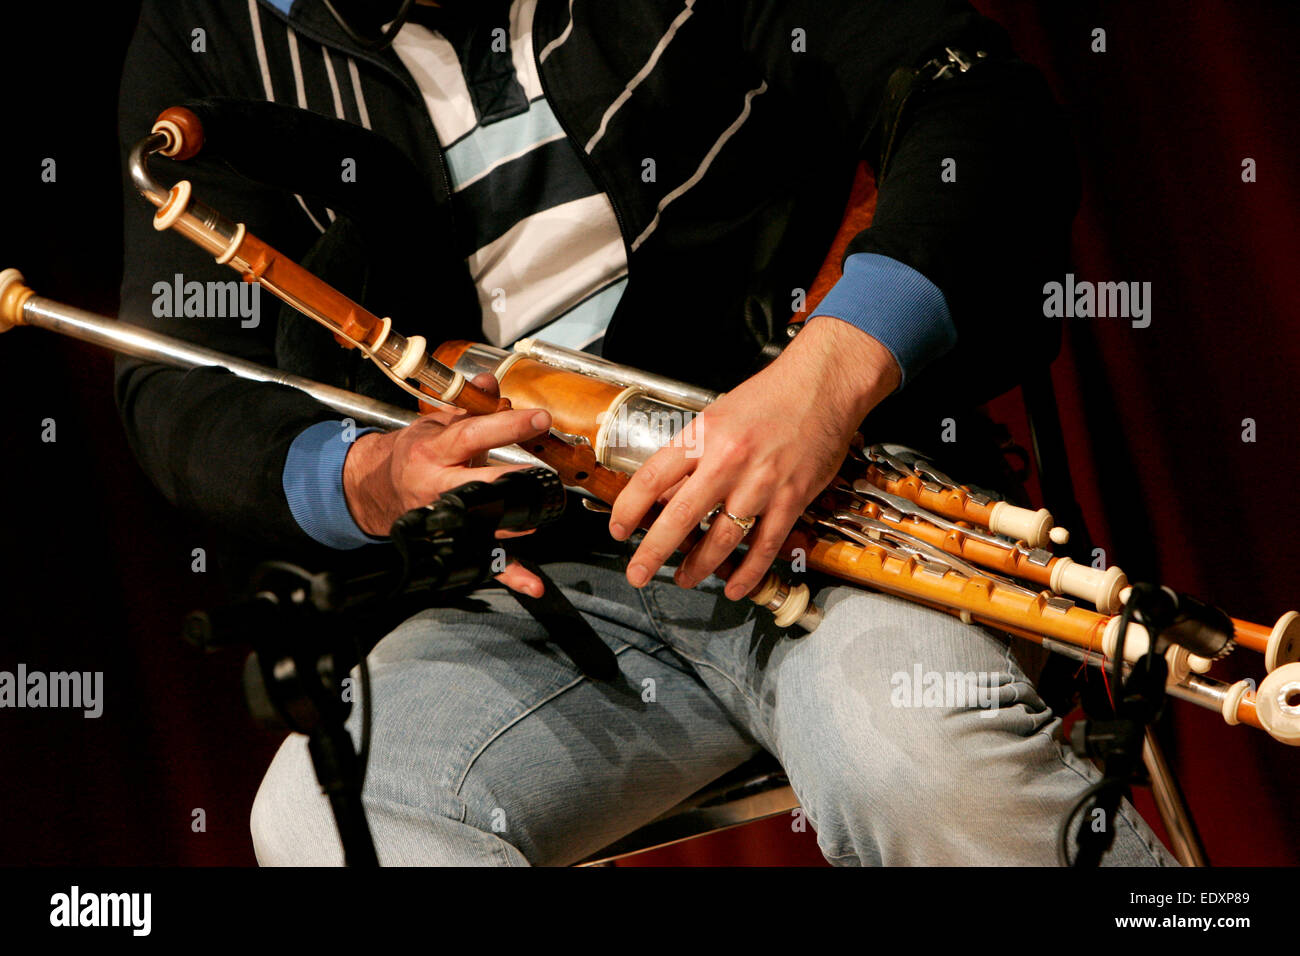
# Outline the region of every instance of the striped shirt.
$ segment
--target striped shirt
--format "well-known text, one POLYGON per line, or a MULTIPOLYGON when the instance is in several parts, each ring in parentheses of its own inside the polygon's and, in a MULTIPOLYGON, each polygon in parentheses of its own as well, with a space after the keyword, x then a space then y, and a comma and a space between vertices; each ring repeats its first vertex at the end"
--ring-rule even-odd
POLYGON ((470 14, 458 18, 439 11, 416 15, 399 33, 393 47, 418 86, 444 152, 459 240, 478 294, 485 337, 494 345, 507 346, 528 334, 577 349, 597 347, 627 282, 627 254, 610 199, 599 189, 548 103, 540 81, 531 37, 535 0, 479 0, 470 14))

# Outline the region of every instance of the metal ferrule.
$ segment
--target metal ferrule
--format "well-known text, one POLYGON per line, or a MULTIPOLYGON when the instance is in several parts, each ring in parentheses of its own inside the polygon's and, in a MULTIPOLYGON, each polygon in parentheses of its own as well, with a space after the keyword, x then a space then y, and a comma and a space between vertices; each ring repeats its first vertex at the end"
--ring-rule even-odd
MULTIPOLYGON (((236 237, 238 225, 208 205, 196 199, 191 198, 185 210, 171 227, 215 257, 222 256, 236 237)), ((236 255, 230 259, 230 265, 240 271, 246 271, 251 265, 236 255)))
POLYGON ((1206 706, 1213 710, 1221 712, 1224 700, 1231 685, 1226 684, 1217 680, 1192 673, 1179 682, 1170 682, 1167 687, 1168 694, 1177 698, 1206 706))
MULTIPOLYGON (((192 196, 184 209, 171 227, 215 257, 219 257, 228 250, 237 233, 238 225, 192 196)), ((135 143, 128 156, 128 168, 132 182, 141 195, 161 211, 169 202, 174 201, 173 190, 156 179, 149 170, 148 162, 149 156, 167 147, 171 138, 163 132, 156 132, 135 143)), ((248 264, 235 257, 229 263, 237 268, 246 269, 248 264)))
POLYGON ((426 355, 423 365, 413 376, 417 381, 433 390, 437 396, 441 396, 452 386, 454 377, 449 368, 426 355))
MULTIPOLYGON (((698 412, 692 409, 675 406, 657 397, 639 392, 627 392, 604 414, 595 448, 599 460, 607 467, 624 472, 633 472, 664 446, 672 442, 698 412)), ((687 454, 697 453, 697 449, 686 447, 687 454)))

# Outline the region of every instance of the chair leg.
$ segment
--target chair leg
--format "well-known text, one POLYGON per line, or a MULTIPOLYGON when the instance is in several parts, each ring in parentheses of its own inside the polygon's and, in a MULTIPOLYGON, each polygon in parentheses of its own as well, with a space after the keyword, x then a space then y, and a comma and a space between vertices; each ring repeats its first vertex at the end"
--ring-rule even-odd
POLYGON ((1208 867, 1209 863, 1203 843, 1177 780, 1167 763, 1161 746, 1152 728, 1148 727, 1145 734, 1143 758, 1151 783, 1152 791, 1160 817, 1169 836, 1172 852, 1184 867, 1208 867))

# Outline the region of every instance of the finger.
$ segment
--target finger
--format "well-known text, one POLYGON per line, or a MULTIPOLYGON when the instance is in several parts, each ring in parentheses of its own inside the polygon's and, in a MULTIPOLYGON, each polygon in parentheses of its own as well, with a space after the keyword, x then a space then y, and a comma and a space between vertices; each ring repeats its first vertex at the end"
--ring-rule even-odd
POLYGON ((609 528, 611 536, 618 540, 625 540, 639 525, 648 510, 672 487, 677 484, 695 468, 696 460, 687 458, 682 449, 668 446, 658 451, 638 469, 614 501, 611 510, 609 528))
POLYGON ((689 475, 683 477, 675 483, 666 491, 657 498, 657 503, 661 505, 666 504, 681 488, 689 477, 689 475))
POLYGON ((713 518, 709 530, 683 560, 674 577, 677 584, 683 587, 692 588, 711 574, 725 558, 739 546, 746 536, 740 525, 727 516, 726 511, 741 517, 757 516, 763 512, 767 504, 766 495, 736 491, 728 496, 722 512, 713 518))
POLYGON ((642 587, 663 564, 687 535, 695 528, 716 502, 725 497, 727 491, 718 477, 705 477, 697 471, 665 507, 648 531, 629 563, 627 579, 635 587, 642 587))
POLYGON ((748 551, 743 561, 731 576, 725 589, 726 596, 732 600, 740 600, 753 591, 766 574, 779 554, 781 547, 802 510, 794 504, 785 500, 774 500, 769 505, 751 534, 748 551))
POLYGON ((518 591, 534 598, 541 597, 544 591, 544 585, 538 576, 515 561, 510 561, 505 570, 496 576, 496 580, 513 590, 518 591))
POLYGON ((499 396, 499 383, 495 376, 489 372, 481 372, 470 379, 470 384, 482 391, 486 392, 495 398, 499 396))
POLYGON ((467 461, 496 448, 524 441, 548 430, 551 424, 551 415, 543 409, 523 409, 466 417, 447 427, 434 454, 434 461, 445 466, 467 461))
MULTIPOLYGON (((470 379, 470 384, 485 392, 495 399, 499 397, 499 383, 495 376, 487 372, 482 372, 470 379)), ((485 450, 474 455, 469 461, 470 466, 481 466, 486 464, 489 452, 485 450)))

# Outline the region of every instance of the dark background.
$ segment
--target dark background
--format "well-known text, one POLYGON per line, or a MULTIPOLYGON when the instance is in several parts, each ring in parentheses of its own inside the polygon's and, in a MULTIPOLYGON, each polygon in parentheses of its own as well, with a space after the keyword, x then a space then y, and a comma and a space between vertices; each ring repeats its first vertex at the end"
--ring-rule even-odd
MULTIPOLYGON (((1300 602, 1295 371, 1300 365, 1297 149, 1296 16, 1292 2, 1023 2, 984 0, 976 4, 1010 29, 1023 56, 1042 67, 1074 121, 1086 192, 1075 230, 1076 275, 1084 279, 1152 282, 1155 315, 1149 328, 1136 331, 1120 320, 1070 322, 1065 350, 1053 369, 1079 497, 1109 561, 1211 600, 1237 616, 1267 624, 1300 602), (1106 29, 1107 52, 1090 52, 1093 28, 1106 29), (1242 183, 1241 162, 1256 159, 1258 182, 1242 183), (1241 441, 1243 418, 1257 422, 1257 441, 1241 441)), ((278 739, 253 727, 240 699, 240 653, 201 656, 178 639, 184 612, 220 601, 217 575, 191 572, 193 548, 213 548, 204 532, 171 512, 130 459, 113 409, 109 355, 48 333, 19 329, 0 338, 0 466, 6 506, 0 520, 0 669, 104 670, 106 714, 96 721, 63 711, 0 710, 0 863, 241 864, 252 862, 246 813, 278 739), (41 442, 42 420, 56 421, 57 442, 41 442), (195 809, 206 814, 206 832, 190 828, 195 809)), ((7 106, 0 135, 0 268, 18 266, 41 295, 113 315, 121 266, 115 99, 120 62, 136 16, 132 2, 45 5, 6 36, 1 89, 7 106), (39 180, 44 157, 57 159, 57 183, 39 180)), ((1300 774, 1300 753, 1197 708, 1179 705, 1172 754, 1214 863, 1300 863, 1300 825, 1293 810, 1300 774)), ((657 854, 641 862, 819 863, 811 834, 796 835, 779 819, 657 854)), ((1259 657, 1238 651, 1227 668, 1238 676, 1262 676, 1259 657)), ((996 412, 1024 437, 1015 396, 995 403, 996 412)), ((142 200, 129 213, 151 214, 142 200)))

